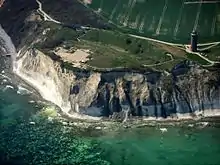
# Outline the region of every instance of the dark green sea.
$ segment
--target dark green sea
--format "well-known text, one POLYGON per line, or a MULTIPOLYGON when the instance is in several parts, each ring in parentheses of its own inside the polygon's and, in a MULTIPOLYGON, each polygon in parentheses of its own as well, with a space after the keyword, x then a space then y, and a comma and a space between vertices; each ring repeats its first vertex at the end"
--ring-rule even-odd
POLYGON ((0 117, 1 121, 0 134, 0 156, 2 164, 6 164, 23 165, 27 164, 70 165, 220 165, 220 128, 214 124, 208 126, 183 124, 180 126, 156 126, 136 128, 125 128, 120 125, 121 128, 113 129, 108 128, 103 131, 99 129, 81 129, 73 127, 66 127, 57 122, 50 122, 45 119, 40 119, 34 124, 29 124, 33 117, 42 107, 35 103, 29 101, 33 99, 27 91, 22 93, 20 89, 15 86, 13 90, 10 86, 1 85, 0 96, 0 117), (159 129, 163 127, 167 128, 167 132, 163 132, 159 129))

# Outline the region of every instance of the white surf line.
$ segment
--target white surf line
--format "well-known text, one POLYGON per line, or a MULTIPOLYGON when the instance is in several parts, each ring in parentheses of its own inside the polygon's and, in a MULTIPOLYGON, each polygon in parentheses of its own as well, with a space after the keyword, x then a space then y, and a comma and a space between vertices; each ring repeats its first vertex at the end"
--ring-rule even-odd
MULTIPOLYGON (((196 31, 197 27, 198 27, 199 17, 200 16, 202 3, 201 3, 200 3, 198 8, 196 17, 193 29, 193 31, 196 31)), ((202 0, 200 1, 202 2, 202 0)))
POLYGON ((111 19, 109 20, 112 20, 115 13, 118 7, 118 5, 119 5, 121 0, 118 0, 114 8, 113 9, 109 18, 111 19))
POLYGON ((177 33, 179 29, 180 24, 182 17, 182 15, 184 7, 184 0, 180 9, 179 15, 178 16, 178 20, 177 20, 174 32, 173 36, 174 35, 175 38, 177 35, 177 33))
POLYGON ((199 1, 187 1, 189 2, 185 2, 183 3, 187 5, 188 4, 195 4, 202 3, 207 4, 210 3, 208 4, 213 3, 220 3, 220 1, 201 1, 203 2, 199 1))
POLYGON ((159 21, 157 28, 156 33, 158 36, 160 34, 160 30, 161 28, 162 22, 164 18, 165 13, 167 9, 167 6, 168 0, 165 0, 165 4, 163 8, 162 14, 159 21))

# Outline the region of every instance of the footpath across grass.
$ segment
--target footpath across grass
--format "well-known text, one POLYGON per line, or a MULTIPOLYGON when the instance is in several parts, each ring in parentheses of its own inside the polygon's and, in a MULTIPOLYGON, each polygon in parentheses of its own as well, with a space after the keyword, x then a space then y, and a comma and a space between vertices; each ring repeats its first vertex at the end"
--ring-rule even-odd
POLYGON ((93 52, 91 55, 91 59, 88 64, 98 67, 141 67, 144 65, 153 65, 169 61, 171 60, 170 56, 167 56, 168 51, 164 49, 160 46, 148 41, 134 38, 127 35, 119 32, 102 30, 92 30, 80 39, 81 40, 77 45, 80 47, 89 48, 93 52))

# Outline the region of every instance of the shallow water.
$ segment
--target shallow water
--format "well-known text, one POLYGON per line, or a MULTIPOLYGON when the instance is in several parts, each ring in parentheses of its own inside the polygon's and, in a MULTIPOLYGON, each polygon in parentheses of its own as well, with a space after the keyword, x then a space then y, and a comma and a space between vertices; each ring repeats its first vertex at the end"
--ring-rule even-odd
POLYGON ((162 133, 159 129, 153 128, 144 128, 133 130, 127 130, 119 133, 113 136, 108 135, 99 139, 102 143, 102 148, 105 148, 106 159, 114 165, 144 165, 148 164, 157 165, 189 165, 193 164, 200 165, 216 165, 220 164, 220 129, 218 128, 182 128, 174 127, 172 128, 168 128, 168 132, 162 133))
MULTIPOLYGON (((1 100, 0 110, 1 114, 0 141, 0 158, 3 163, 14 164, 63 164, 100 165, 157 165, 220 165, 220 128, 214 127, 201 127, 203 126, 190 127, 186 125, 182 127, 174 126, 166 127, 167 131, 162 132, 159 126, 140 128, 123 128, 113 131, 106 131, 98 136, 90 136, 96 133, 83 133, 79 130, 64 129, 62 125, 42 120, 34 125, 29 124, 29 121, 21 120, 23 117, 27 118, 35 113, 39 109, 33 104, 28 103, 28 97, 17 93, 14 89, 8 89, 0 92, 1 100), (13 122, 6 122, 6 119, 11 119, 13 119, 13 122)), ((96 129, 91 132, 96 132, 96 129)))
POLYGON ((46 120, 40 120, 35 125, 29 124, 29 118, 43 107, 30 101, 34 98, 31 93, 25 90, 23 84, 9 79, 5 78, 6 74, 0 75, 0 158, 1 164, 35 164, 33 165, 43 164, 54 165, 52 164, 62 165, 66 164, 77 165, 77 164, 84 165, 152 165, 220 165, 220 127, 215 127, 211 126, 207 127, 200 125, 193 127, 187 125, 183 126, 167 126, 166 129, 160 129, 161 126, 138 128, 123 128, 109 131, 105 129, 105 133, 99 130, 83 130, 74 128, 68 129, 57 123, 51 123, 46 120))
MULTIPOLYGON (((105 130, 103 134, 101 130, 86 130, 73 127, 65 127, 61 124, 56 122, 50 122, 44 119, 38 119, 34 125, 29 122, 33 120, 32 116, 43 107, 35 103, 31 102, 35 97, 23 90, 25 88, 18 88, 19 83, 13 79, 6 79, 8 75, 1 72, 7 68, 11 62, 11 59, 3 60, 0 55, 0 73, 4 75, 0 75, 0 163, 5 164, 24 165, 28 164, 39 165, 43 164, 54 165, 144 165, 220 165, 220 128, 216 127, 204 127, 202 126, 190 127, 186 125, 183 127, 167 127, 167 131, 162 132, 159 126, 140 128, 123 128, 115 130, 105 130)), ((8 51, 13 53, 14 49, 13 46, 8 48, 8 51)), ((13 45, 10 42, 7 46, 13 45)))

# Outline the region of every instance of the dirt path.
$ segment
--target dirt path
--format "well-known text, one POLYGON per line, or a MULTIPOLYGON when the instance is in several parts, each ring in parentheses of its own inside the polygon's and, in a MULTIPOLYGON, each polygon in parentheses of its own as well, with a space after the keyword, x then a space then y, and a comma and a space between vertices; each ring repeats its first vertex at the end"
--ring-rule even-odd
MULTIPOLYGON (((216 63, 220 63, 216 61, 212 61, 205 57, 200 54, 201 53, 196 52, 192 52, 188 47, 188 45, 172 43, 150 38, 136 35, 130 34, 128 34, 128 36, 136 38, 142 39, 159 43, 167 45, 181 47, 185 47, 185 51, 189 53, 196 54, 196 55, 210 63, 211 66, 215 64, 216 63)), ((49 21, 53 22, 57 24, 62 24, 62 22, 60 22, 52 18, 46 13, 43 11, 42 7, 42 3, 38 0, 36 0, 39 6, 38 10, 37 10, 39 14, 43 16, 45 21, 49 21)), ((199 49, 200 50, 206 50, 217 45, 218 44, 220 44, 220 42, 212 42, 208 43, 198 44, 198 46, 208 46, 207 48, 199 49)), ((171 60, 162 63, 150 65, 147 66, 154 66, 161 65, 168 62, 172 62, 174 60, 171 54, 171 60)), ((94 28, 81 26, 82 29, 96 29, 98 28, 94 28)), ((86 6, 87 8, 89 7, 87 6, 86 6)))

